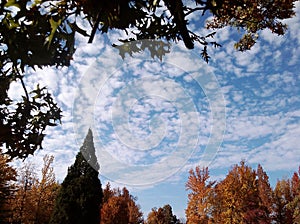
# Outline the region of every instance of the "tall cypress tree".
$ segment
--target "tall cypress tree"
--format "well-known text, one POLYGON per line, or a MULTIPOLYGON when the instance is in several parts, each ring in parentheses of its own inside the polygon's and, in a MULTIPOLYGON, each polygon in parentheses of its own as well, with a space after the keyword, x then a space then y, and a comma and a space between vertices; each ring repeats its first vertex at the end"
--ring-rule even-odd
POLYGON ((100 180, 98 178, 98 170, 99 166, 95 154, 92 131, 90 129, 87 135, 73 165, 68 169, 68 173, 61 186, 61 188, 56 200, 56 203, 50 224, 83 224, 87 223, 92 224, 100 224, 100 205, 102 200, 103 194, 100 180))

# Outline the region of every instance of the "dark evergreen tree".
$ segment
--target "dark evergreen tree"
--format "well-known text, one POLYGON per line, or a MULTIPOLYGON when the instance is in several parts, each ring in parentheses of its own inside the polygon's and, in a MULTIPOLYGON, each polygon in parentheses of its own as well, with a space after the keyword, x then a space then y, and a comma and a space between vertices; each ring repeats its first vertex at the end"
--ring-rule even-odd
POLYGON ((99 166, 95 154, 92 131, 90 129, 80 150, 76 157, 75 163, 68 169, 68 173, 61 186, 61 188, 56 200, 56 204, 51 219, 50 224, 83 224, 87 223, 92 224, 100 224, 100 206, 103 195, 101 183, 98 177, 98 170, 99 166))

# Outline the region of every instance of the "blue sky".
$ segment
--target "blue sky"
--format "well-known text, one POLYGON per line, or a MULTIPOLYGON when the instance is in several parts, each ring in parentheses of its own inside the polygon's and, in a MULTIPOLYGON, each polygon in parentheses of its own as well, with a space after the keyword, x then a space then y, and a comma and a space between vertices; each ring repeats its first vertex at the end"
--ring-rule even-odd
MULTIPOLYGON (((67 167, 73 163, 88 127, 92 127, 100 166, 101 179, 103 186, 110 180, 113 186, 126 186, 133 195, 137 196, 145 216, 152 208, 170 204, 177 216, 184 217, 187 199, 185 185, 188 175, 188 170, 198 165, 208 165, 212 179, 219 179, 224 177, 232 165, 238 163, 243 159, 255 169, 259 162, 270 176, 270 181, 274 185, 277 179, 290 176, 299 168, 300 154, 299 140, 300 132, 300 83, 299 76, 300 54, 300 16, 285 21, 290 28, 285 36, 277 36, 268 31, 259 32, 259 39, 253 49, 247 52, 238 52, 232 47, 237 38, 237 31, 227 28, 217 31, 216 39, 223 47, 209 50, 211 61, 207 65, 200 57, 200 48, 196 47, 193 51, 186 50, 182 44, 172 45, 172 51, 161 61, 150 57, 148 51, 122 60, 117 50, 111 47, 109 43, 115 43, 122 33, 115 32, 108 35, 98 35, 92 44, 87 44, 87 39, 78 36, 77 48, 71 67, 59 69, 49 68, 36 71, 34 75, 27 76, 26 85, 33 86, 37 84, 46 85, 54 95, 63 112, 62 125, 48 130, 43 149, 30 159, 41 165, 43 155, 50 154, 55 156, 54 166, 57 179, 62 181, 67 172, 67 167)), ((22 93, 19 84, 14 84, 9 92, 13 98, 22 93)), ((300 5, 297 1, 296 14, 300 14, 300 5)), ((198 32, 209 33, 200 27, 198 32)), ((199 24, 195 18, 191 18, 194 24, 199 24)))

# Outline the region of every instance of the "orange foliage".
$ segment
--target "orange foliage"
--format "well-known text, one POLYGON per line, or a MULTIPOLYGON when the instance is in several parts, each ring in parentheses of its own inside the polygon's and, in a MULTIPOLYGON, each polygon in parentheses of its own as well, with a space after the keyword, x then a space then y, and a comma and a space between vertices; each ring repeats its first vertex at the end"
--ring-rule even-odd
POLYGON ((100 224, 138 224, 143 223, 142 213, 140 210, 140 206, 136 204, 136 198, 129 194, 129 191, 124 187, 121 192, 120 189, 111 189, 109 182, 103 192, 103 202, 101 210, 101 220, 100 224))

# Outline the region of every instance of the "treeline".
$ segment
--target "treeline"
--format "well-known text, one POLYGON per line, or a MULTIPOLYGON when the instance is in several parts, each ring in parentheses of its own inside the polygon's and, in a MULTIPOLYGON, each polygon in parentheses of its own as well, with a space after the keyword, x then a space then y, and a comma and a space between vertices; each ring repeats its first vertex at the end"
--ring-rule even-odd
POLYGON ((109 182, 102 191, 98 170, 99 166, 95 154, 92 132, 91 133, 90 129, 79 152, 76 157, 74 164, 68 168, 68 173, 61 185, 56 181, 52 164, 55 157, 47 155, 43 158, 44 164, 41 173, 37 173, 34 164, 27 163, 22 167, 17 170, 9 165, 7 157, 0 153, 0 223, 5 224, 110 224, 141 224, 145 223, 149 224, 160 223, 181 223, 173 213, 170 205, 166 205, 160 209, 153 208, 145 221, 140 207, 137 203, 137 198, 130 194, 127 188, 111 188, 109 182))
MULTIPOLYGON (((169 204, 159 208, 153 208, 145 219, 140 207, 137 203, 137 198, 130 194, 127 188, 111 188, 109 182, 103 189, 98 176, 98 165, 95 155, 92 132, 89 131, 73 165, 69 167, 67 175, 61 185, 56 181, 53 169, 53 156, 46 155, 41 173, 37 173, 34 164, 26 164, 17 170, 10 166, 6 157, 0 153, 0 224, 82 224, 86 223, 93 224, 178 224, 185 223, 173 214, 172 208, 169 204)), ((234 165, 223 180, 217 181, 210 180, 208 168, 197 167, 190 170, 186 188, 189 192, 186 213, 186 223, 191 224, 226 223, 230 224, 241 223, 250 224, 254 223, 269 224, 295 224, 300 223, 300 169, 289 179, 278 180, 274 190, 270 185, 268 175, 259 164, 256 170, 246 165, 243 160, 240 164, 234 165)))
POLYGON ((190 192, 188 195, 188 205, 186 211, 186 215, 187 223, 192 224, 199 223, 204 224, 213 223, 236 224, 240 223, 251 224, 259 223, 264 224, 274 223, 283 224, 300 224, 300 183, 299 179, 300 171, 300 166, 298 172, 295 172, 291 179, 286 179, 278 180, 274 189, 271 188, 268 176, 260 164, 256 170, 246 165, 243 160, 239 165, 234 165, 225 178, 218 182, 210 180, 208 168, 204 168, 196 167, 195 170, 190 170, 186 187, 190 192))
MULTIPOLYGON (((147 220, 144 220, 143 214, 140 207, 137 203, 137 198, 130 194, 127 188, 112 188, 109 182, 104 189, 95 194, 90 192, 84 191, 78 194, 73 194, 72 186, 67 187, 56 182, 52 165, 54 157, 46 155, 44 158, 44 165, 40 174, 36 172, 34 164, 26 164, 17 171, 8 165, 4 156, 0 156, 0 175, 1 173, 0 186, 1 199, 0 208, 0 223, 11 224, 24 224, 73 223, 96 223, 93 217, 99 218, 99 224, 145 224, 170 223, 179 224, 181 223, 173 213, 171 205, 166 205, 161 208, 153 208, 149 214, 147 220), (101 205, 97 213, 91 208, 81 206, 77 212, 76 205, 85 203, 82 201, 90 201, 87 196, 92 194, 101 205), (67 206, 74 210, 69 210, 68 214, 59 214, 68 211, 67 206), (66 196, 69 192, 68 198, 61 198, 62 195, 66 196), (88 217, 81 214, 88 214, 88 217), (82 199, 83 195, 85 195, 85 199, 82 199), (38 178, 39 174, 42 177, 38 178)), ((70 175, 71 169, 74 165, 69 168, 68 176, 70 175)), ((74 186, 79 184, 74 180, 74 186)), ((90 183, 85 182, 86 186, 90 183)))

